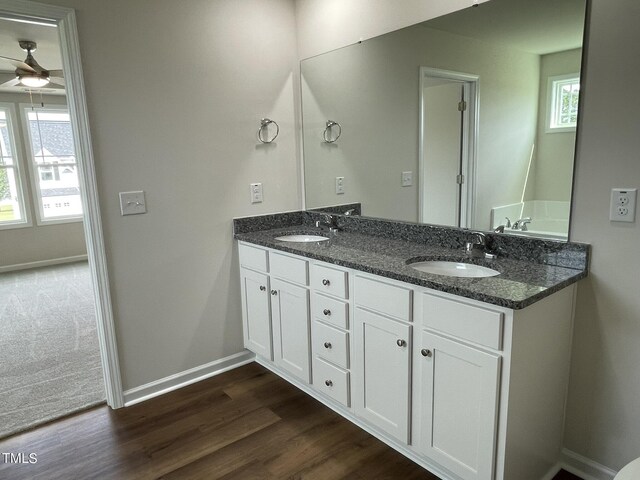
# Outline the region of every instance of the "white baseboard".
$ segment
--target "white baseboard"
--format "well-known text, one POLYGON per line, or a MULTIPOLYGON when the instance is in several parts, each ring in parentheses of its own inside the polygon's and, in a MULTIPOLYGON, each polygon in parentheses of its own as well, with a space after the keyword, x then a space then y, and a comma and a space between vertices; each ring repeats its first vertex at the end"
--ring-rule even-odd
POLYGON ((553 479, 561 469, 563 467, 558 463, 552 467, 540 480, 553 480, 553 479))
POLYGON ((613 480, 617 472, 605 466, 585 457, 565 448, 561 451, 561 465, 563 469, 586 480, 613 480))
POLYGON ((175 390, 236 368, 254 361, 255 355, 251 352, 245 350, 236 354, 163 378, 129 390, 124 392, 124 406, 127 407, 175 390))
POLYGON ((82 261, 86 261, 88 257, 86 253, 83 255, 79 255, 39 261, 17 264, 4 266, 0 266, 0 273, 3 273, 28 269, 63 264, 68 263, 72 263, 82 261))

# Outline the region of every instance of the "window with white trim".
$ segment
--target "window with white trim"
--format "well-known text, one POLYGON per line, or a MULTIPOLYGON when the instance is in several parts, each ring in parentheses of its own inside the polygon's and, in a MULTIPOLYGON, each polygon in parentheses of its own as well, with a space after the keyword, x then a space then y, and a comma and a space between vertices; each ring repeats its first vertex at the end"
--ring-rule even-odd
POLYGON ((29 106, 24 109, 25 118, 29 141, 32 171, 32 178, 35 201, 37 205, 38 223, 57 223, 82 219, 82 207, 75 151, 69 113, 66 109, 52 108, 38 108, 29 106))
POLYGON ((549 93, 549 102, 548 106, 549 114, 549 118, 547 128, 547 133, 560 132, 575 131, 577 124, 580 87, 580 81, 579 74, 573 74, 559 76, 549 77, 548 89, 549 93))
POLYGON ((7 106, 0 105, 0 228, 12 228, 30 225, 23 193, 23 182, 13 133, 12 110, 7 106))

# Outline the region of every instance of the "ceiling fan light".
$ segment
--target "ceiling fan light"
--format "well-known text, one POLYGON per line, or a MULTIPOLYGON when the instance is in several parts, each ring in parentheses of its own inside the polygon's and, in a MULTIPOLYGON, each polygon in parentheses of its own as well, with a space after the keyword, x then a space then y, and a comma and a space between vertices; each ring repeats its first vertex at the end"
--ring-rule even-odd
POLYGON ((50 81, 48 77, 42 77, 33 75, 22 75, 18 77, 18 78, 22 84, 28 87, 37 88, 46 86, 50 81))

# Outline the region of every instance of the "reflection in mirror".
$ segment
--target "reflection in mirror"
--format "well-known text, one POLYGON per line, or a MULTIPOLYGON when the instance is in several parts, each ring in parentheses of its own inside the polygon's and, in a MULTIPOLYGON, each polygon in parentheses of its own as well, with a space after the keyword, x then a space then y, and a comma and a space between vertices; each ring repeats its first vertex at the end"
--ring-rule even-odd
POLYGON ((306 60, 301 63, 306 208, 361 201, 364 216, 491 230, 504 225, 504 232, 567 240, 568 230, 584 23, 586 0, 492 0, 474 8, 470 8, 306 60), (341 137, 330 144, 322 139, 328 118, 341 124, 341 137))

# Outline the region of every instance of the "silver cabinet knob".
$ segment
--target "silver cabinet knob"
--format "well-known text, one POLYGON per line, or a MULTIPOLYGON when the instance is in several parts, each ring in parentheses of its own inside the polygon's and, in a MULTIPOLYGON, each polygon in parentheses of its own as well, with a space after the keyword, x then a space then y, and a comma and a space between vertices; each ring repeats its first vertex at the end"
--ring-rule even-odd
POLYGON ((425 357, 431 357, 432 355, 432 354, 431 350, 426 349, 422 349, 421 351, 421 355, 425 357))
POLYGON ((276 296, 278 294, 277 290, 271 290, 271 294, 272 296, 276 296))
POLYGON ((407 345, 406 341, 401 339, 398 339, 397 342, 396 342, 399 347, 403 347, 407 345))
POLYGON ((329 309, 325 309, 324 308, 323 313, 325 316, 329 316, 331 315, 331 311, 329 309))
POLYGON ((322 283, 325 286, 329 286, 330 284, 330 280, 326 279, 324 279, 323 278, 322 283))
POLYGON ((330 380, 325 380, 325 385, 329 387, 333 386, 333 382, 330 380))
POLYGON ((329 342, 324 342, 324 346, 326 349, 330 349, 332 348, 332 344, 329 342))
POLYGON ((260 291, 266 291, 266 287, 263 285, 262 285, 259 287, 260 291))

